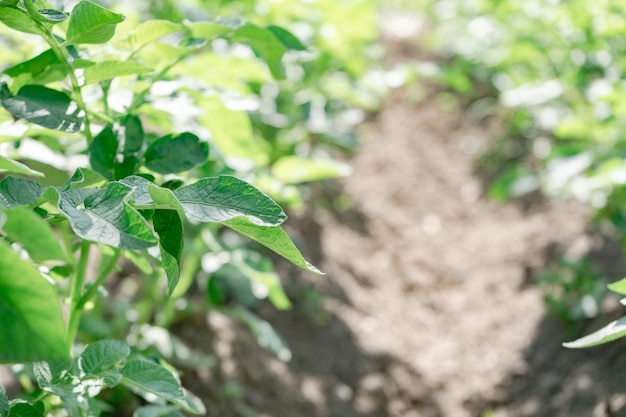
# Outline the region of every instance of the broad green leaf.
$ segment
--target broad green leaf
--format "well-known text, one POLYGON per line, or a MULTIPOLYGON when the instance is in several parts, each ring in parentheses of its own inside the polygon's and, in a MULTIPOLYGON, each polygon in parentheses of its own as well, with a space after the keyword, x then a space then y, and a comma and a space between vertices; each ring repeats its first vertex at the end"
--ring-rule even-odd
POLYGON ((174 210, 163 210, 157 209, 152 219, 155 231, 159 236, 160 242, 159 241, 162 262, 168 281, 168 295, 172 294, 178 283, 180 275, 180 269, 183 246, 183 229, 182 220, 179 213, 174 210))
POLYGON ((223 224, 234 230, 247 236, 282 256, 297 266, 318 274, 323 274, 320 270, 306 261, 293 242, 280 226, 265 226, 254 224, 247 219, 239 217, 223 222, 223 224))
POLYGON ((80 130, 82 126, 84 118, 76 103, 69 98, 65 93, 39 85, 26 85, 21 88, 15 96, 12 96, 6 87, 6 84, 2 84, 0 96, 1 103, 4 108, 15 117, 25 119, 31 122, 47 128, 68 132, 76 132, 80 130))
POLYGON ((59 59, 52 49, 48 49, 35 57, 4 70, 4 73, 14 78, 23 74, 30 74, 31 78, 34 78, 45 71, 49 66, 60 63, 59 59))
POLYGON ((209 154, 208 144, 202 141, 195 135, 189 132, 185 132, 180 134, 171 134, 158 139, 149 146, 144 155, 146 167, 151 170, 162 174, 177 173, 189 170, 206 162, 209 154))
POLYGON ((181 204, 177 198, 174 194, 172 190, 166 188, 149 185, 147 190, 154 205, 156 209, 174 210, 178 212, 181 216, 185 216, 184 210, 181 204))
POLYGON ((174 191, 174 195, 178 198, 189 221, 193 223, 210 222, 222 222, 240 216, 246 216, 255 224, 267 226, 280 224, 286 220, 286 216, 282 209, 268 196, 248 183, 235 177, 224 175, 216 177, 202 179, 195 183, 180 188, 174 191))
POLYGON ((108 42, 115 34, 116 25, 120 23, 124 20, 124 16, 106 9, 90 1, 80 1, 73 9, 70 15, 69 23, 67 31, 67 37, 66 44, 99 44, 108 42))
POLYGON ((60 305, 57 300, 57 294, 53 288, 39 273, 35 266, 20 259, 18 255, 5 242, 0 242, 0 311, 2 322, 0 329, 0 363, 14 363, 47 360, 64 359, 69 357, 69 348, 65 339, 65 328, 60 305))
POLYGON ((131 32, 128 38, 122 41, 133 50, 139 49, 145 45, 167 35, 184 29, 186 27, 181 24, 165 20, 149 20, 151 21, 144 22, 137 26, 136 29, 131 32))
POLYGON ((153 70, 137 62, 129 61, 102 61, 88 67, 84 71, 85 84, 92 84, 122 76, 141 74, 152 71, 153 70))
POLYGON ((131 353, 129 345, 125 341, 111 340, 101 340, 89 344, 83 351, 79 358, 79 367, 85 374, 96 375, 113 367, 121 361, 127 358, 131 353))
POLYGON ((12 7, 18 4, 20 0, 0 0, 0 7, 12 7))
POLYGON ((72 366, 70 361, 41 361, 33 364, 33 372, 38 385, 42 389, 55 395, 62 397, 72 397, 75 387, 75 381, 71 372, 72 366))
POLYGON ((199 98, 199 104, 204 112, 198 119, 211 133, 212 143, 224 158, 227 164, 236 166, 239 160, 251 161, 257 165, 262 165, 266 163, 268 158, 261 146, 261 142, 255 138, 249 116, 246 112, 228 109, 217 96, 199 98))
POLYGON ((132 194, 130 198, 136 206, 144 206, 153 205, 154 203, 148 191, 148 187, 155 184, 143 178, 138 176, 130 176, 119 181, 133 188, 132 194))
POLYGON ((231 33, 244 25, 246 22, 239 18, 233 18, 229 19, 219 19, 215 21, 185 22, 185 23, 190 29, 192 36, 205 38, 210 40, 211 39, 231 33))
POLYGON ((31 404, 22 402, 14 403, 11 408, 10 415, 12 417, 44 417, 44 412, 31 404))
POLYGON ((30 209, 18 206, 5 211, 6 217, 6 221, 2 228, 9 238, 14 241, 19 242, 29 254, 32 260, 39 263, 49 260, 59 260, 65 262, 71 262, 66 253, 62 247, 57 236, 54 233, 49 225, 30 209))
POLYGON ((608 289, 618 294, 622 295, 626 295, 626 278, 625 278, 618 281, 608 284, 608 289))
POLYGON ((114 179, 114 167, 119 144, 117 135, 113 128, 113 125, 109 124, 93 138, 93 140, 89 148, 89 153, 90 165, 93 170, 110 180, 114 179))
POLYGON ((184 399, 184 394, 182 388, 178 382, 170 372, 160 365, 156 363, 144 360, 132 360, 125 365, 121 372, 123 376, 122 383, 128 386, 144 392, 151 393, 159 397, 170 401, 184 399))
POLYGON ((248 44, 253 50, 258 57, 265 61, 269 68, 272 75, 276 79, 285 79, 285 71, 282 63, 282 59, 288 48, 276 37, 272 31, 246 22, 241 28, 237 29, 232 37, 233 40, 248 44))
POLYGON ((317 181, 325 179, 344 177, 350 175, 351 169, 349 165, 337 161, 306 158, 291 155, 280 158, 272 167, 272 173, 277 179, 286 184, 296 184, 304 182, 317 181))
POLYGON ((109 182, 104 189, 71 189, 60 192, 59 208, 63 214, 67 216, 75 233, 83 239, 122 249, 145 249, 156 244, 157 240, 143 217, 126 202, 133 188, 119 182, 109 182))
POLYGON ((32 169, 20 162, 1 156, 0 157, 0 172, 8 172, 40 177, 45 176, 40 172, 32 169))
POLYGON ((571 342, 564 343, 563 346, 569 348, 584 348, 606 343, 622 337, 626 335, 626 316, 625 316, 588 335, 571 342))
POLYGON ((26 13, 19 9, 10 7, 0 7, 0 21, 12 29, 22 32, 32 34, 43 34, 42 30, 38 24, 30 17, 26 13))
POLYGON ((283 45, 289 49, 294 50, 302 51, 307 49, 305 45, 294 35, 290 32, 279 26, 271 25, 265 28, 272 33, 283 45))
POLYGON ((0 417, 8 417, 10 408, 7 395, 6 393, 6 389, 1 383, 0 385, 0 417))
POLYGON ((124 157, 132 156, 141 151, 145 136, 141 120, 138 116, 132 115, 128 115, 123 121, 121 125, 123 129, 123 134, 120 135, 123 137, 122 153, 124 157))
POLYGON ((4 178, 0 182, 0 207, 10 208, 9 207, 28 205, 37 201, 49 187, 31 180, 9 176, 4 178))

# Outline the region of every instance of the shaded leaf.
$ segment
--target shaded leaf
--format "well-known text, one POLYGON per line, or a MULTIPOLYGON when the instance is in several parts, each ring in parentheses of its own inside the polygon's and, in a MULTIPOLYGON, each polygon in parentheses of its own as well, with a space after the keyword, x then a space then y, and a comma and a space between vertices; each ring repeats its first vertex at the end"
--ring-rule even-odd
POLYGON ((137 62, 129 61, 102 61, 88 67, 84 71, 85 84, 91 84, 115 78, 115 77, 140 74, 152 71, 152 69, 137 62))
POLYGON ((323 274, 320 270, 306 261, 293 242, 280 226, 263 226, 255 224, 245 218, 239 217, 223 222, 223 224, 234 230, 247 236, 282 256, 297 266, 318 274, 323 274))
POLYGON ((14 404, 11 408, 10 415, 12 417, 44 417, 44 412, 31 404, 27 403, 19 402, 14 404))
POLYGON ((178 198, 189 221, 193 223, 210 222, 222 222, 240 216, 246 216, 255 224, 268 226, 281 224, 287 217, 280 207, 268 196, 248 183, 235 177, 224 175, 216 177, 202 179, 195 183, 180 188, 174 191, 174 195, 178 198))
POLYGON ((101 340, 89 344, 83 351, 79 358, 79 366, 84 373, 93 375, 97 375, 104 371, 108 370, 129 356, 131 352, 130 347, 126 342, 117 340, 101 340))
POLYGON ((90 165, 93 170, 110 180, 114 179, 114 167, 119 144, 117 135, 110 123, 94 137, 89 149, 89 153, 90 165))
POLYGON ((6 389, 1 383, 0 386, 0 417, 8 417, 9 412, 10 408, 7 395, 6 393, 6 389))
POLYGON ((47 128, 69 132, 76 132, 80 130, 82 126, 84 118, 76 103, 69 98, 65 93, 39 85, 26 85, 21 88, 15 96, 12 97, 5 84, 1 84, 2 91, 0 98, 2 106, 15 117, 25 119, 31 122, 47 128))
POLYGON ((9 207, 28 205, 37 201, 49 187, 34 181, 26 179, 13 177, 8 176, 0 180, 0 207, 10 208, 9 207))
POLYGON ((60 306, 57 300, 57 295, 54 289, 39 273, 36 267, 20 259, 18 255, 4 242, 0 242, 0 309, 0 317, 2 317, 2 326, 0 326, 0 363, 14 363, 46 360, 65 359, 69 357, 69 348, 65 339, 65 328, 60 306))
POLYGON ((60 63, 59 59, 52 49, 48 49, 35 57, 4 70, 4 73, 14 78, 23 74, 30 74, 32 78, 44 72, 49 66, 60 63))
POLYGON ((160 241, 161 256, 163 267, 165 270, 168 282, 168 294, 171 295, 179 281, 181 259, 183 247, 183 229, 182 220, 179 213, 174 210, 159 210, 155 211, 153 218, 152 218, 155 231, 159 235, 160 241))
POLYGON ((19 242, 22 246, 29 254, 32 260, 39 263, 49 260, 58 260, 66 262, 70 262, 68 256, 54 233, 49 225, 30 209, 18 206, 5 211, 6 217, 6 222, 1 228, 11 240, 19 242))
POLYGON ((202 141, 195 135, 189 132, 185 132, 180 134, 171 134, 158 139, 149 146, 144 155, 145 161, 145 166, 151 170, 162 174, 175 173, 186 171, 207 161, 209 153, 208 144, 202 141))
POLYGON ((288 346, 269 323, 243 307, 238 307, 232 310, 235 316, 247 324, 251 331, 255 336, 259 345, 264 348, 275 354, 277 358, 283 361, 290 361, 292 354, 288 346))
POLYGON ((114 35, 117 24, 121 23, 124 19, 123 15, 115 13, 89 1, 81 1, 72 10, 67 31, 67 37, 66 44, 76 43, 77 44, 96 44, 105 43, 111 39, 114 35))

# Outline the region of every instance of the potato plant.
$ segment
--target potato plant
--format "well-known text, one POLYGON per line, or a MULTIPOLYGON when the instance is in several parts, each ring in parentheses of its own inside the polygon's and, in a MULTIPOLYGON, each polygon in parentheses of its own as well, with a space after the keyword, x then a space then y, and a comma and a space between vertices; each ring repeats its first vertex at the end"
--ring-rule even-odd
MULTIPOLYGON (((0 22, 11 30, 0 37, 8 49, 30 44, 36 53, 16 60, 20 53, 10 53, 0 82, 0 120, 5 154, 0 157, 0 228, 2 236, 0 243, 0 363, 31 364, 40 393, 28 401, 8 399, 0 386, 0 416, 43 415, 97 416, 108 408, 97 396, 104 389, 123 385, 152 404, 135 411, 137 416, 181 415, 181 410, 202 415, 202 402, 181 387, 174 369, 162 359, 155 360, 122 340, 94 340, 86 345, 80 344, 80 321, 104 296, 106 280, 122 257, 165 279, 150 284, 167 295, 182 296, 190 284, 183 257, 186 230, 204 230, 204 240, 218 242, 217 230, 227 228, 266 247, 306 270, 320 272, 306 261, 280 225, 287 219, 283 209, 267 194, 253 184, 259 178, 249 171, 246 180, 237 175, 238 164, 261 164, 266 143, 244 131, 230 131, 240 122, 247 127, 246 116, 226 107, 228 92, 243 87, 238 78, 276 79, 285 78, 283 58, 290 53, 308 49, 295 35, 276 25, 260 26, 242 19, 170 20, 152 18, 125 29, 125 16, 90 1, 79 1, 69 12, 40 0, 0 1, 0 22), (238 145, 238 140, 257 147, 254 151, 238 145)), ((270 288, 276 304, 285 299, 275 275, 251 274, 270 288)), ((231 263, 240 269, 251 268, 242 260, 231 263)), ((245 320, 254 320, 242 309, 238 314, 245 320)))

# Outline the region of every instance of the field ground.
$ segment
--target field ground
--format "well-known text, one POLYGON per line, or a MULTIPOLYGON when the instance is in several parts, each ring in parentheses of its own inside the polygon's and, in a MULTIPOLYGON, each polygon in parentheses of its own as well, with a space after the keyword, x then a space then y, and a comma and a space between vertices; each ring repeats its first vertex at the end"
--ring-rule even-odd
MULTIPOLYGON (((484 196, 484 181, 476 168, 476 160, 503 131, 497 119, 475 117, 461 109, 443 110, 437 103, 437 88, 423 84, 424 98, 415 104, 400 90, 387 100, 381 112, 362 128, 363 145, 351 161, 355 173, 347 179, 323 186, 325 198, 341 190, 347 194, 351 208, 339 214, 327 209, 312 209, 290 220, 307 257, 327 273, 323 278, 301 273, 286 265, 282 267, 286 288, 296 305, 292 312, 278 312, 267 306, 258 312, 278 329, 292 349, 294 359, 284 364, 259 348, 248 332, 216 312, 188 327, 181 322, 180 335, 198 348, 212 346, 220 362, 213 371, 189 378, 190 389, 205 397, 211 416, 246 416, 257 410, 259 416, 340 417, 425 417, 534 416, 557 417, 626 415, 623 342, 578 352, 562 348, 564 328, 546 313, 540 290, 531 283, 535 274, 550 266, 558 253, 592 250, 601 243, 586 231, 588 211, 574 202, 553 202, 540 198, 503 204, 491 202, 484 196), (221 386, 244 388, 228 400, 221 386), (198 340, 198 327, 211 330, 198 340)), ((396 61, 419 54, 414 45, 393 43, 390 49, 396 61)), ((610 273, 621 274, 620 256, 608 251, 602 257, 610 273)), ((589 325, 598 327, 607 317, 589 325)))

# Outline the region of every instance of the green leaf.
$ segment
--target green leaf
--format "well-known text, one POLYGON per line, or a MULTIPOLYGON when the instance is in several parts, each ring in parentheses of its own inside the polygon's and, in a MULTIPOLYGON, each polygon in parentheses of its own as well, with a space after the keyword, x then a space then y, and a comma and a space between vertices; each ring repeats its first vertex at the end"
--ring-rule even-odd
POLYGON ((31 122, 47 128, 68 132, 76 132, 80 130, 82 126, 84 118, 76 103, 69 98, 65 93, 39 85, 25 85, 19 90, 17 95, 12 97, 5 84, 1 84, 0 98, 2 106, 15 117, 25 119, 31 122))
POLYGON ((174 191, 174 195, 178 198, 189 221, 193 223, 210 222, 220 222, 240 216, 246 216, 255 224, 268 226, 281 224, 287 218, 281 207, 268 196, 248 183, 235 177, 224 175, 216 177, 202 179, 195 183, 180 188, 174 191))
POLYGON ((69 348, 65 339, 65 328, 60 306, 57 300, 57 294, 53 288, 39 273, 36 267, 20 259, 18 255, 4 242, 0 242, 0 309, 0 317, 2 317, 2 326, 0 326, 0 363, 14 363, 44 360, 65 359, 69 357, 69 348))
POLYGON ((54 24, 59 23, 67 19, 67 15, 60 11, 46 8, 38 9, 34 1, 26 0, 21 3, 26 9, 30 17, 45 24, 54 24))
POLYGON ((626 335, 626 316, 610 323, 604 327, 588 335, 571 342, 564 343, 563 346, 569 348, 584 348, 606 343, 622 337, 626 335))
POLYGON ((618 281, 608 284, 608 289, 616 293, 621 295, 626 296, 626 278, 625 278, 618 281))
POLYGON ((43 32, 36 22, 24 12, 20 9, 8 7, 0 7, 0 21, 12 29, 22 32, 32 34, 42 34, 43 32))
POLYGON ((10 417, 44 417, 44 413, 32 404, 19 402, 14 404, 11 408, 10 417))
POLYGON ((115 13, 89 1, 81 1, 72 10, 67 31, 67 37, 66 44, 99 44, 108 42, 115 34, 116 25, 120 23, 126 18, 121 14, 115 13))
POLYGON ((141 120, 138 116, 132 115, 128 115, 123 121, 121 125, 123 132, 117 134, 121 136, 124 139, 119 141, 123 142, 122 148, 122 153, 125 158, 131 156, 133 156, 140 152, 144 141, 144 136, 145 136, 141 120))
POLYGON ((35 57, 4 70, 4 73, 14 78, 23 74, 30 74, 31 78, 33 78, 42 73, 49 67, 52 65, 59 64, 60 62, 57 56, 52 49, 48 49, 35 57))
POLYGON ((40 177, 44 177, 44 174, 38 171, 34 170, 23 164, 17 161, 4 157, 0 156, 0 172, 8 172, 40 177))
POLYGON ((325 179, 344 177, 350 175, 351 169, 349 165, 337 161, 306 158, 291 155, 280 158, 272 167, 272 173, 277 179, 286 184, 296 184, 304 182, 317 181, 325 179))
POLYGON ((104 189, 71 189, 60 192, 59 210, 67 216, 75 233, 83 239, 122 249, 145 249, 156 244, 157 240, 143 217, 126 202, 133 188, 119 182, 109 182, 104 189), (82 204, 83 208, 79 208, 82 204))
POLYGON ((184 414, 178 410, 176 406, 168 406, 151 405, 147 406, 143 406, 136 409, 132 417, 184 417, 184 414))
POLYGON ((92 84, 122 76, 141 74, 152 71, 152 69, 134 61, 101 61, 89 67, 84 70, 85 84, 92 84))
POLYGON ((152 219, 155 231, 160 236, 160 244, 162 264, 165 270, 168 282, 168 293, 170 297, 179 281, 181 259, 183 247, 183 229, 182 220, 178 212, 174 210, 156 210, 152 219))
POLYGON ((114 179, 114 167, 119 144, 117 134, 113 129, 113 125, 109 124, 94 137, 89 149, 90 166, 94 170, 106 178, 110 180, 114 179))
POLYGON ((86 168, 77 168, 70 180, 60 189, 63 190, 94 187, 101 187, 107 182, 106 178, 95 172, 86 168))
POLYGON ((210 131, 212 143, 223 157, 229 166, 236 168, 240 160, 252 161, 257 165, 264 165, 267 161, 266 154, 261 147, 262 142, 254 137, 253 129, 249 116, 246 112, 228 109, 217 96, 205 97, 207 96, 198 97, 199 104, 204 112, 198 118, 202 125, 210 131))
POLYGON ((283 45, 289 49, 294 50, 303 51, 307 49, 305 45, 294 35, 290 32, 279 26, 271 25, 265 28, 272 33, 283 45))
POLYGON ((37 201, 49 187, 34 181, 26 179, 13 177, 8 176, 0 181, 0 207, 10 208, 9 207, 28 205, 37 201))
POLYGON ((181 204, 177 198, 174 194, 172 190, 166 188, 160 187, 150 184, 147 189, 155 208, 169 210, 176 210, 183 218, 185 215, 184 210, 181 204))
POLYGON ((234 230, 247 236, 282 256, 297 266, 318 274, 323 274, 320 270, 306 261, 293 242, 280 226, 262 226, 255 224, 244 218, 239 217, 223 222, 223 224, 234 230))
POLYGON ((8 417, 10 408, 7 395, 6 393, 6 389, 1 383, 0 385, 0 417, 8 417))
POLYGON ((145 45, 172 33, 183 30, 186 27, 181 24, 165 20, 149 20, 151 21, 144 22, 137 26, 123 42, 133 50, 137 50, 141 48, 145 45))
POLYGON ((83 351, 79 358, 79 368, 86 374, 93 375, 97 375, 104 371, 108 370, 129 356, 131 352, 130 347, 126 342, 115 340, 101 340, 89 344, 83 351))
POLYGON ((12 7, 18 4, 20 0, 0 0, 0 7, 12 7))
POLYGON ((75 387, 75 380, 71 372, 72 366, 70 361, 41 361, 33 364, 33 372, 38 385, 43 390, 61 397, 72 397, 75 387))
POLYGON ((272 75, 275 79, 285 79, 285 71, 282 63, 282 59, 288 48, 278 39, 272 31, 246 22, 241 28, 237 29, 231 39, 236 41, 246 43, 250 46, 258 57, 265 61, 269 68, 272 75))
POLYGON ((209 154, 208 144, 202 141, 195 135, 189 132, 185 132, 180 134, 171 134, 160 138, 150 145, 144 154, 146 167, 151 170, 163 174, 176 173, 186 171, 191 169, 206 162, 209 154))
POLYGON ((57 236, 54 233, 49 225, 30 209, 18 206, 5 211, 7 220, 1 228, 11 240, 19 242, 29 254, 32 260, 39 263, 49 260, 59 260, 65 262, 70 262, 68 256, 62 247, 57 236))
MULTIPOLYGON (((182 388, 178 382, 170 372, 160 365, 156 363, 143 360, 133 360, 128 362, 121 372, 123 376, 122 383, 128 386, 144 392, 151 393, 159 397, 170 401, 174 401, 178 400, 177 404, 185 398, 182 388)), ((195 412, 193 409, 186 408, 188 411, 195 412)))

